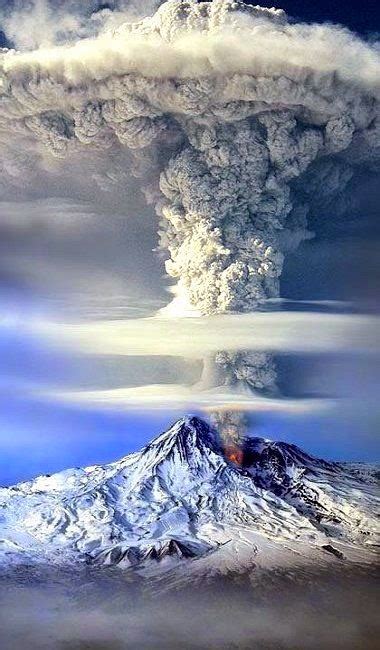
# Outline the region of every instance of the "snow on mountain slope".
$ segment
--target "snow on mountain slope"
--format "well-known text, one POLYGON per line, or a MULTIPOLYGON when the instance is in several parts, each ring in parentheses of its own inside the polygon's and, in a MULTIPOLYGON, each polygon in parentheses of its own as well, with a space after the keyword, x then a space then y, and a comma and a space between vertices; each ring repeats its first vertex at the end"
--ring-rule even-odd
POLYGON ((376 542, 376 483, 364 471, 358 472, 347 464, 330 463, 311 457, 292 445, 255 438, 245 441, 242 465, 238 467, 225 459, 217 433, 199 418, 189 417, 181 420, 139 452, 108 465, 69 470, 0 490, 0 559, 9 563, 43 562, 64 563, 76 561, 125 567, 154 567, 183 558, 194 558, 211 568, 220 559, 234 569, 243 563, 249 564, 260 553, 284 558, 290 548, 293 554, 332 553, 354 558, 363 557, 376 542))
POLYGON ((374 471, 366 473, 361 463, 361 473, 355 464, 327 462, 310 456, 295 446, 288 443, 265 441, 256 438, 246 441, 245 462, 248 466, 248 470, 257 485, 264 489, 268 489, 309 519, 316 528, 335 538, 370 545, 375 543, 374 536, 377 530, 375 515, 377 488, 374 471))

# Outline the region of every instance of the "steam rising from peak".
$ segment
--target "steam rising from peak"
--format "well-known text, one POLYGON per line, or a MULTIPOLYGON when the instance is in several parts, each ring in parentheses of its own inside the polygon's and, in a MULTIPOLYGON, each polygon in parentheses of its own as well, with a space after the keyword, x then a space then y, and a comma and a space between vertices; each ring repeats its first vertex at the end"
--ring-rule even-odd
MULTIPOLYGON (((203 314, 252 311, 278 294, 284 256, 309 235, 306 216, 321 194, 332 196, 343 191, 358 165, 375 166, 380 158, 379 100, 380 92, 380 56, 377 46, 367 44, 346 30, 332 26, 288 24, 284 11, 250 6, 230 0, 200 2, 169 0, 151 17, 135 23, 126 23, 93 39, 83 39, 70 46, 42 49, 27 53, 6 52, 1 55, 0 137, 2 173, 17 183, 26 168, 42 165, 45 146, 54 157, 65 157, 78 150, 114 151, 115 172, 97 180, 101 186, 121 176, 117 167, 124 148, 132 149, 134 162, 130 172, 141 177, 148 200, 154 203, 160 220, 159 233, 161 249, 166 252, 166 271, 178 284, 178 291, 184 298, 183 303, 203 314)), ((223 352, 211 362, 222 372, 224 384, 265 391, 274 391, 275 375, 272 359, 266 355, 223 352)), ((226 416, 226 428, 237 427, 235 414, 226 416)))

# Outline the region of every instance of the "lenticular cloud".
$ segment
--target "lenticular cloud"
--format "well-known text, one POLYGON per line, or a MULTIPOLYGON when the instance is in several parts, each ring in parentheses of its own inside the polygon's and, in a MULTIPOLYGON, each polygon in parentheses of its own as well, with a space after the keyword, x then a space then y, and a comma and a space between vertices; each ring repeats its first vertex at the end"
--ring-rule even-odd
MULTIPOLYGON (((159 244, 167 254, 166 271, 176 282, 183 303, 196 308, 201 315, 257 310, 269 298, 277 297, 284 256, 308 236, 307 215, 321 196, 341 194, 358 167, 378 165, 380 157, 379 99, 380 95, 380 58, 377 46, 366 44, 345 29, 332 26, 290 24, 283 11, 250 6, 230 0, 204 2, 169 0, 151 17, 136 23, 126 23, 114 30, 69 46, 24 53, 4 51, 0 59, 0 137, 3 175, 23 178, 29 165, 39 165, 46 147, 54 157, 64 157, 81 147, 91 151, 132 149, 134 161, 131 173, 140 174, 147 198, 154 203, 159 217, 159 244)), ((275 372, 270 355, 220 352, 212 362, 222 382, 264 392, 275 390, 275 372)), ((236 428, 236 415, 228 414, 228 428, 236 428)))

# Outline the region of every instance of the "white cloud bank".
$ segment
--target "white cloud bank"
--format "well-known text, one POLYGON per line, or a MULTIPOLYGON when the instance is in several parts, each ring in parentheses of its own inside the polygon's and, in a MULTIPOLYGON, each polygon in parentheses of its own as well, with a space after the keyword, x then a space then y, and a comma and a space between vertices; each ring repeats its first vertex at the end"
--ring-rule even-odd
MULTIPOLYGON (((166 410, 191 409, 223 413, 236 412, 276 412, 298 414, 328 410, 347 399, 344 388, 329 395, 331 386, 328 375, 322 389, 326 397, 296 398, 282 397, 277 391, 265 396, 247 387, 245 381, 227 381, 225 372, 213 373, 213 359, 223 348, 239 358, 240 373, 244 370, 245 356, 259 370, 266 367, 267 350, 276 353, 319 354, 372 354, 379 350, 379 318, 375 316, 344 314, 293 312, 257 312, 259 313, 173 319, 155 318, 69 323, 52 322, 36 317, 23 320, 4 316, 0 321, 3 327, 39 341, 46 348, 66 352, 68 356, 88 355, 88 373, 91 368, 91 362, 112 356, 114 364, 118 358, 123 358, 126 370, 121 379, 124 384, 111 389, 104 388, 104 377, 99 388, 84 388, 82 381, 54 388, 43 382, 16 382, 14 389, 34 398, 88 408, 125 410, 160 409, 166 410), (142 375, 133 371, 139 357, 145 370, 142 375), (180 374, 174 369, 178 360, 183 366, 180 374), (187 363, 193 364, 193 371, 187 372, 187 363), (204 368, 203 373, 198 360, 203 360, 204 368), (161 369, 161 358, 166 360, 161 369)), ((99 385, 99 367, 90 384, 94 386, 99 385)))
POLYGON ((36 321, 23 324, 26 328, 53 344, 83 352, 101 355, 149 356, 176 356, 190 358, 202 358, 224 349, 235 351, 251 350, 260 351, 306 353, 337 352, 370 352, 379 349, 379 317, 365 315, 292 312, 257 312, 249 314, 229 314, 195 318, 152 318, 60 324, 56 322, 36 321))
POLYGON ((326 398, 301 398, 297 399, 266 397, 250 393, 240 393, 231 387, 224 386, 216 387, 211 390, 197 390, 197 387, 174 384, 153 384, 140 387, 134 387, 105 390, 83 391, 67 391, 31 390, 32 395, 45 399, 90 408, 121 410, 183 410, 196 409, 206 412, 231 413, 231 411, 244 412, 271 413, 276 412, 294 414, 298 414, 325 411, 332 407, 337 401, 326 398))

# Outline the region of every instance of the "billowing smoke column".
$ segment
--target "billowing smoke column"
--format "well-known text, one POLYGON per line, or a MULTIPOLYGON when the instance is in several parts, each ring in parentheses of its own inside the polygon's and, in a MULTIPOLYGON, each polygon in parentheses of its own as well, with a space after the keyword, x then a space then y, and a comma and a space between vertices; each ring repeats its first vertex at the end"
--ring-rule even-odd
MULTIPOLYGON (((320 198, 342 192, 352 176, 354 165, 375 165, 379 158, 379 50, 339 27, 289 24, 283 11, 253 7, 230 0, 215 0, 211 3, 173 0, 163 5, 152 18, 122 25, 116 31, 64 48, 22 54, 4 52, 1 62, 0 132, 3 156, 3 171, 9 171, 13 154, 8 133, 15 133, 19 161, 21 151, 31 151, 37 161, 41 142, 56 156, 63 156, 80 146, 96 149, 134 150, 136 173, 143 177, 146 194, 155 204, 160 220, 160 245, 168 254, 166 272, 177 281, 180 294, 203 315, 252 311, 279 293, 279 283, 285 254, 307 237, 307 213, 320 198)), ((221 352, 205 367, 221 381, 243 390, 274 391, 275 369, 270 355, 221 352)), ((216 414, 215 421, 234 441, 243 422, 239 413, 216 414)))

